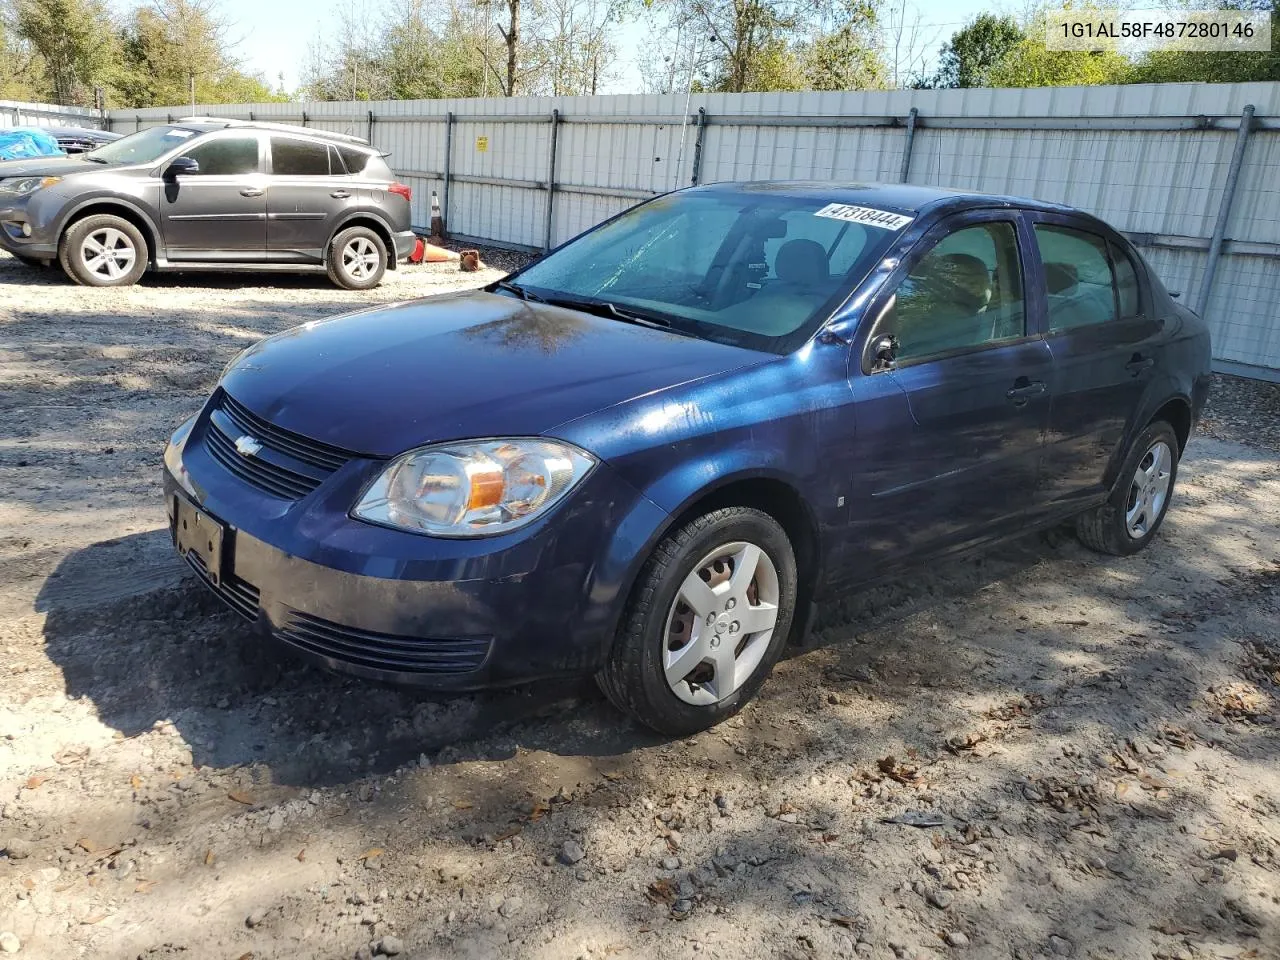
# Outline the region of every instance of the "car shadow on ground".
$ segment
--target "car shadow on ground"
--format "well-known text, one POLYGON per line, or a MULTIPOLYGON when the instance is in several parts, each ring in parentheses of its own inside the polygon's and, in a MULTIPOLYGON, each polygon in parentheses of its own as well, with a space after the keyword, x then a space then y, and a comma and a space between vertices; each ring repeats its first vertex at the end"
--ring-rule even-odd
MULTIPOLYGON (((1237 828, 1220 787, 1178 784, 1178 769, 1224 757, 1255 778, 1278 758, 1273 728, 1237 715, 1214 720, 1207 695, 1236 669, 1238 639, 1273 628, 1280 568, 1240 542, 1254 482, 1275 464, 1237 458, 1215 495, 1189 477, 1186 507, 1145 554, 1130 559, 1098 558, 1056 531, 1024 538, 989 554, 958 558, 828 606, 819 622, 819 649, 787 660, 742 717, 696 738, 664 741, 620 719, 586 683, 441 699, 340 677, 300 665, 254 636, 169 560, 176 580, 147 594, 86 602, 77 584, 133 576, 169 551, 165 530, 95 545, 66 558, 39 596, 46 650, 73 696, 91 698, 101 719, 127 738, 169 720, 199 766, 253 770, 257 798, 278 802, 314 787, 334 786, 319 843, 338 851, 403 848, 432 866, 478 863, 522 826, 530 860, 553 852, 570 832, 589 851, 617 846, 614 812, 638 809, 643 856, 656 859, 646 824, 660 814, 702 818, 714 791, 768 815, 716 820, 714 861, 689 863, 694 872, 730 868, 710 901, 730 910, 725 936, 762 918, 786 926, 807 909, 855 924, 892 904, 898 926, 934 943, 943 908, 925 898, 936 877, 997 851, 1002 871, 986 879, 980 903, 961 890, 946 922, 1002 955, 1036 956, 1060 950, 1134 957, 1189 935, 1257 947, 1269 921, 1258 897, 1245 900, 1214 871, 1219 846, 1253 852, 1260 867, 1274 861, 1247 821, 1237 828), (948 826, 937 833, 881 820, 906 810, 940 814, 948 826), (1163 762, 1124 744, 1160 744, 1163 762), (426 754, 429 768, 385 777, 426 754)), ((445 931, 432 903, 406 932, 417 943, 493 944, 492 956, 510 952, 505 931, 473 917, 445 931)), ((526 901, 572 906, 583 879, 565 870, 519 888, 526 901)), ((382 866, 350 869, 356 889, 385 883, 382 866)), ((182 820, 158 820, 148 842, 181 835, 182 820)), ((604 884, 593 889, 603 902, 627 895, 604 884)), ((591 869, 631 870, 629 856, 591 869)), ((1187 472, 1222 471, 1221 460, 1187 472)))
MULTIPOLYGON (((191 748, 196 766, 228 767, 265 763, 274 783, 313 788, 387 773, 426 754, 433 762, 504 758, 517 748, 580 756, 614 756, 664 741, 616 715, 589 679, 545 682, 515 689, 457 696, 442 696, 337 675, 298 660, 281 643, 262 637, 221 605, 173 555, 166 529, 101 542, 65 557, 40 590, 34 606, 43 614, 46 654, 61 669, 68 694, 92 699, 102 720, 128 738, 149 730, 158 722, 171 721, 191 748)), ((1003 548, 998 557, 969 555, 942 563, 928 578, 893 581, 826 606, 819 617, 812 640, 832 660, 826 674, 838 685, 869 678, 872 668, 920 681, 922 673, 950 673, 948 663, 896 663, 895 653, 870 639, 906 616, 984 601, 984 591, 995 582, 1080 550, 1055 531, 1027 537, 1003 548)), ((911 682, 899 684, 899 695, 909 701, 911 682)))

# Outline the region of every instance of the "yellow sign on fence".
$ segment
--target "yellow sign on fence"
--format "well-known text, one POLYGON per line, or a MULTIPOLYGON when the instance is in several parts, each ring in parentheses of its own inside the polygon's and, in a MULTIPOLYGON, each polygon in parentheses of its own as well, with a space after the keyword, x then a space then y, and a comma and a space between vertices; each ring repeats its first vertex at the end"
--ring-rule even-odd
POLYGON ((488 151, 489 145, 489 138, 486 136, 477 136, 475 141, 476 147, 476 151, 483 153, 488 151))

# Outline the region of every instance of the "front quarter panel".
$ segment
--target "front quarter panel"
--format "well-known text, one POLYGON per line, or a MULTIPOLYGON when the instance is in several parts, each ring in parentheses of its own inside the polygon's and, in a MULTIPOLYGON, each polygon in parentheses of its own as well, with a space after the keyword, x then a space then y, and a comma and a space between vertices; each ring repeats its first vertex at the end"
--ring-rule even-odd
MULTIPOLYGON (((702 498, 735 481, 766 478, 784 483, 801 496, 818 527, 820 550, 832 542, 845 517, 840 464, 847 458, 852 430, 852 397, 846 376, 848 349, 843 343, 814 343, 789 356, 774 357, 760 364, 632 400, 549 431, 554 436, 576 443, 609 463, 623 479, 668 514, 672 524, 702 498)), ((656 541, 665 530, 655 530, 650 540, 656 541)), ((636 560, 642 563, 648 548, 636 560)))

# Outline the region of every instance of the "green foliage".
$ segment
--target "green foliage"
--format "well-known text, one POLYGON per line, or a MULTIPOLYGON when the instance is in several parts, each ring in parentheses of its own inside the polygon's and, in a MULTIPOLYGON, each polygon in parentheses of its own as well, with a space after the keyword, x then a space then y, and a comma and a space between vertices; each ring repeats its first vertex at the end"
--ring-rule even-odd
POLYGON ((104 79, 118 55, 118 41, 107 8, 101 0, 13 0, 11 15, 14 33, 31 48, 37 59, 33 86, 41 99, 63 104, 88 105, 93 104, 93 87, 104 79))
POLYGON ((193 78, 197 103, 257 102, 276 98, 263 79, 242 73, 237 62, 227 54, 226 27, 214 14, 209 0, 154 0, 150 5, 138 7, 121 30, 120 57, 112 75, 112 84, 122 105, 132 107, 178 104, 191 101, 191 85, 193 78))
POLYGON ((1132 71, 1132 65, 1124 56, 1112 50, 1093 52, 1048 50, 1043 25, 1027 31, 1027 36, 1007 52, 999 62, 987 70, 984 77, 985 85, 1000 87, 1028 87, 1121 84, 1128 82, 1132 71))
POLYGON ((0 99, 33 101, 39 99, 34 83, 36 76, 30 52, 24 48, 24 44, 12 35, 3 17, 0 15, 0 99))
POLYGON ((938 70, 930 85, 936 87, 978 87, 986 84, 988 74, 999 65, 1010 52, 1025 39, 1024 31, 1012 17, 981 14, 959 31, 940 49, 938 70))
POLYGON ((1139 58, 1132 73, 1131 82, 1148 83, 1179 82, 1225 82, 1280 81, 1280 11, 1275 0, 1239 0, 1220 4, 1221 9, 1269 11, 1271 22, 1271 51, 1210 51, 1203 52, 1181 51, 1161 51, 1148 53, 1139 58))
POLYGON ((261 77, 245 73, 230 53, 226 26, 214 12, 214 0, 152 0, 130 11, 123 21, 113 20, 105 0, 9 0, 7 8, 0 0, 0 96, 84 106, 95 105, 95 89, 102 88, 107 106, 145 107, 189 102, 191 78, 195 79, 197 100, 207 104, 279 99, 261 77))
POLYGON ((675 56, 665 58, 662 82, 650 85, 659 89, 679 89, 693 76, 696 88, 725 92, 820 89, 841 90, 883 86, 886 71, 880 55, 875 0, 648 0, 647 5, 667 15, 665 30, 676 33, 675 56))

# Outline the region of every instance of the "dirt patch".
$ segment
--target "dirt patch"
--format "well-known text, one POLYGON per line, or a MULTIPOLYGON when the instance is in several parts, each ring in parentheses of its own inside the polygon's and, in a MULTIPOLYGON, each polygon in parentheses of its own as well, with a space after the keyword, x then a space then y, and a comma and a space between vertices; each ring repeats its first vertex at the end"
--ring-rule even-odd
POLYGON ((337 958, 398 951, 415 958, 712 957, 1280 957, 1280 761, 1276 727, 1280 677, 1280 463, 1274 450, 1206 437, 1192 441, 1169 523, 1148 552, 1126 561, 1094 556, 1057 532, 946 565, 824 609, 818 649, 784 662, 754 705, 725 726, 688 740, 663 741, 627 725, 584 683, 442 700, 329 675, 298 664, 252 636, 184 576, 167 543, 157 479, 165 434, 199 405, 224 363, 253 339, 314 317, 492 279, 443 267, 404 269, 371 294, 341 294, 320 279, 155 277, 131 291, 90 291, 0 258, 0 847, 0 926, 25 957, 337 958))

